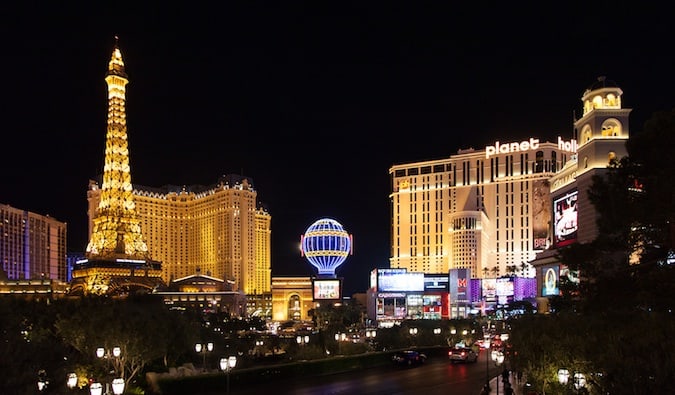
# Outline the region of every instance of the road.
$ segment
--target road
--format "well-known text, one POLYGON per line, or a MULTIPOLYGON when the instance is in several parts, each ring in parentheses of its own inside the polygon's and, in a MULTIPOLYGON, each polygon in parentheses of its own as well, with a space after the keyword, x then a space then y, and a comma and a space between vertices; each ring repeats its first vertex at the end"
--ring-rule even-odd
MULTIPOLYGON (((274 382, 240 388, 233 385, 230 389, 230 395, 256 395, 265 393, 279 395, 338 395, 342 394, 377 395, 411 395, 415 394, 432 395, 440 394, 477 395, 485 382, 487 376, 486 368, 490 368, 490 378, 499 375, 499 369, 491 362, 486 365, 487 352, 482 351, 477 363, 463 364, 452 364, 445 358, 438 357, 429 359, 426 364, 417 367, 405 368, 393 366, 382 366, 345 373, 312 377, 297 377, 279 380, 274 382)), ((223 391, 201 395, 224 395, 227 391, 223 391)))

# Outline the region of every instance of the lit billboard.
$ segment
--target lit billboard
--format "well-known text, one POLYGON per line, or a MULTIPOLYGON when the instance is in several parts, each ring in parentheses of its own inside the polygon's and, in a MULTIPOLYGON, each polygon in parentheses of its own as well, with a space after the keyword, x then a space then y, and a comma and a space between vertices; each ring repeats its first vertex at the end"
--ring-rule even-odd
POLYGON ((451 298, 453 304, 464 303, 469 303, 471 295, 471 274, 470 269, 466 269, 451 269, 449 273, 450 280, 449 283, 451 298))
POLYGON ((481 282, 482 293, 483 299, 487 302, 495 302, 497 299, 497 282, 495 278, 484 278, 481 282))
POLYGON ((550 195, 550 183, 546 180, 535 180, 533 183, 533 196, 532 200, 533 220, 532 228, 533 236, 533 250, 544 250, 548 248, 550 243, 550 228, 551 218, 550 195))
POLYGON ((341 300, 341 279, 322 279, 315 278, 313 281, 313 300, 341 300))
POLYGON ((424 273, 420 272, 408 272, 404 269, 378 269, 377 288, 378 292, 424 292, 424 273))
POLYGON ((548 266, 543 266, 541 274, 542 282, 542 287, 541 296, 556 296, 560 294, 559 285, 559 265, 550 265, 548 266))
POLYGON ((573 243, 577 238, 578 222, 577 224, 578 214, 577 204, 578 192, 575 190, 558 197, 553 200, 554 219, 554 227, 553 229, 556 247, 561 247, 573 243))

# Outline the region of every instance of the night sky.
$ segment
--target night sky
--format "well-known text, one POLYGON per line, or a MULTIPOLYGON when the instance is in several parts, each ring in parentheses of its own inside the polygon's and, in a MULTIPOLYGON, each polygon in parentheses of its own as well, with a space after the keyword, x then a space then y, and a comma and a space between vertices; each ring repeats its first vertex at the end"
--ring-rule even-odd
POLYGON ((234 173, 251 177, 262 201, 272 214, 272 275, 310 275, 316 271, 298 252, 299 237, 317 218, 332 217, 354 236, 354 252, 336 272, 345 279, 345 295, 366 290, 370 270, 387 267, 390 254, 389 168, 396 164, 447 157, 466 147, 480 149, 496 140, 516 142, 531 136, 554 142, 558 135, 572 137, 574 114, 581 115, 581 93, 603 74, 624 90, 623 107, 633 108, 630 133, 636 134, 653 112, 675 108, 672 14, 641 4, 598 1, 575 9, 541 1, 535 8, 519 10, 514 1, 492 6, 458 6, 453 2, 332 2, 309 6, 298 2, 274 6, 260 2, 216 2, 212 7, 196 2, 158 2, 150 7, 105 1, 105 5, 65 8, 38 1, 26 6, 4 6, 2 136, 0 202, 68 222, 68 250, 81 252, 87 244, 86 185, 102 172, 106 127, 107 93, 104 77, 117 34, 130 82, 126 89, 132 183, 148 186, 214 184, 220 175, 234 173))

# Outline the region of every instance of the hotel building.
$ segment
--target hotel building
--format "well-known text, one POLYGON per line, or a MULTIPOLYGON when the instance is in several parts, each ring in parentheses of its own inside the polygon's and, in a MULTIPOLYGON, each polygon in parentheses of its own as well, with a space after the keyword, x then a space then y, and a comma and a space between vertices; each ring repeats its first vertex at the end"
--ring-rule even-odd
POLYGON ((626 143, 629 138, 629 116, 632 109, 622 108, 622 91, 614 81, 601 77, 583 92, 581 99, 583 107, 582 116, 574 121, 575 130, 579 138, 577 153, 562 169, 551 177, 550 188, 553 216, 551 229, 552 241, 550 248, 537 255, 531 263, 536 268, 538 310, 543 313, 549 310, 548 297, 561 295, 559 284, 561 276, 567 277, 569 281, 578 282, 580 274, 572 271, 559 259, 557 250, 573 243, 590 243, 598 236, 597 215, 595 208, 588 195, 595 176, 604 176, 610 163, 628 155, 626 143))
POLYGON ((450 269, 469 269, 473 277, 494 277, 510 273, 534 277, 528 262, 550 245, 549 229, 551 217, 549 191, 549 180, 572 157, 577 142, 559 137, 557 142, 543 142, 533 137, 523 141, 497 141, 481 150, 464 149, 444 159, 395 165, 390 168, 392 191, 390 196, 392 220, 390 268, 406 269, 410 272, 435 273, 448 273, 450 269))
POLYGON ((66 259, 67 224, 51 217, 15 208, 5 204, 0 204, 0 261, 8 280, 52 279, 62 282, 67 282, 66 259))
MULTIPOLYGON (((162 277, 167 284, 176 279, 199 273, 233 282, 233 290, 241 290, 248 295, 269 293, 271 281, 271 228, 271 215, 257 203, 257 193, 250 178, 234 175, 222 176, 215 185, 186 187, 168 186, 157 188, 133 185, 133 194, 136 210, 150 255, 162 262, 162 277)), ((100 189, 95 181, 90 181, 87 195, 89 207, 89 229, 91 233, 94 215, 100 199, 100 189)))

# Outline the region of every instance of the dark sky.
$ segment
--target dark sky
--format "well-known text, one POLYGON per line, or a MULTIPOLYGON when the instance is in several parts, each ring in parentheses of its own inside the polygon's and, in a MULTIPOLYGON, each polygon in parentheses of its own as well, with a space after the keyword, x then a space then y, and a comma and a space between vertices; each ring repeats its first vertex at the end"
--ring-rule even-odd
POLYGON ((107 94, 104 76, 117 34, 130 82, 126 89, 132 182, 147 186, 213 184, 221 174, 236 173, 252 177, 260 197, 272 214, 272 270, 274 275, 308 275, 316 272, 298 253, 299 236, 318 218, 333 217, 354 236, 354 252, 336 272, 345 279, 346 293, 366 290, 370 269, 388 267, 390 230, 388 169, 395 164, 443 158, 469 147, 480 149, 495 140, 516 141, 532 136, 553 142, 558 135, 571 137, 573 113, 580 114, 582 92, 601 75, 617 82, 624 91, 624 107, 632 108, 631 133, 637 133, 653 112, 674 108, 673 18, 665 9, 627 2, 590 2, 576 9, 545 2, 523 11, 512 1, 493 6, 458 6, 453 2, 330 2, 311 6, 296 2, 273 6, 262 2, 236 1, 206 7, 200 2, 160 2, 142 6, 114 2, 84 7, 55 6, 49 2, 32 2, 22 9, 4 6, 2 65, 3 86, 0 203, 54 217, 68 223, 68 250, 81 251, 86 245, 86 185, 102 171, 106 126, 107 94))

